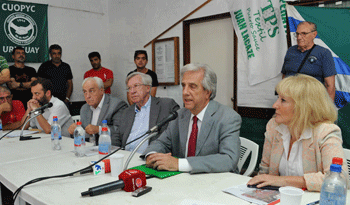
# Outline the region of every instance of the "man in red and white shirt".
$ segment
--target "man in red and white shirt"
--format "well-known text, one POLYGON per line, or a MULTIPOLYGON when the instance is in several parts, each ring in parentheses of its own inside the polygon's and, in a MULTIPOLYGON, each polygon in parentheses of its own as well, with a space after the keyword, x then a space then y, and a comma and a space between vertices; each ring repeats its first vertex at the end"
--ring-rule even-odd
POLYGON ((12 95, 10 91, 7 87, 1 86, 0 87, 0 116, 2 121, 3 129, 4 130, 10 130, 14 129, 19 128, 22 122, 21 121, 25 113, 25 110, 22 102, 18 100, 12 100, 12 95))
POLYGON ((110 70, 101 66, 101 57, 99 53, 97 52, 91 52, 88 56, 88 57, 93 68, 85 73, 84 75, 84 79, 90 77, 97 77, 101 78, 104 84, 105 93, 110 94, 111 94, 110 86, 111 87, 113 83, 113 72, 110 70))

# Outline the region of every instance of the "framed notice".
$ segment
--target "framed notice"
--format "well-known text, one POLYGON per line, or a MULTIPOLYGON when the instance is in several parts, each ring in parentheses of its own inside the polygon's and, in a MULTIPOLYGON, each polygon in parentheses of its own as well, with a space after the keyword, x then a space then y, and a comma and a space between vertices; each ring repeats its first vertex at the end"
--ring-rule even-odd
POLYGON ((152 42, 152 49, 153 67, 153 71, 157 74, 159 85, 179 85, 179 37, 173 37, 171 38, 161 39, 152 42))

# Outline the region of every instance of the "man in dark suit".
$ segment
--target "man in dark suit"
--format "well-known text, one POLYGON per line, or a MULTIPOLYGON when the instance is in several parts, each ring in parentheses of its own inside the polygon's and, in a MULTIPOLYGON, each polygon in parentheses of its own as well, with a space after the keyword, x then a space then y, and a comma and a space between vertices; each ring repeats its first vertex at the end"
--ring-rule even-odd
POLYGON ((223 105, 213 100, 216 95, 216 86, 217 82, 216 75, 207 65, 197 64, 187 64, 181 71, 181 81, 183 89, 183 100, 185 107, 178 111, 178 118, 170 122, 167 128, 157 140, 153 141, 144 153, 146 154, 146 165, 160 170, 181 171, 193 173, 210 172, 224 172, 233 171, 237 172, 237 165, 239 158, 240 142, 239 135, 239 131, 241 123, 241 118, 233 109, 223 105))
MULTIPOLYGON (((126 143, 130 142, 145 133, 159 122, 168 116, 173 112, 179 109, 179 105, 172 99, 168 98, 162 98, 152 97, 151 94, 152 78, 148 75, 138 72, 129 74, 126 80, 127 90, 133 105, 128 108, 124 111, 123 116, 118 124, 120 129, 118 129, 117 135, 112 137, 112 144, 122 147, 129 151, 135 150, 135 148, 143 138, 136 141, 127 146, 126 143)), ((157 135, 149 140, 149 142, 154 140, 167 128, 167 124, 160 128, 159 135, 157 135)), ((147 147, 149 143, 145 143, 137 150, 141 154, 147 147)))
MULTIPOLYGON (((102 120, 106 120, 111 132, 111 136, 115 134, 118 128, 117 125, 117 121, 121 116, 124 109, 128 107, 126 103, 120 99, 113 97, 108 94, 105 94, 103 81, 97 77, 89 77, 84 80, 82 86, 86 104, 83 105, 80 111, 80 115, 83 129, 85 129, 87 138, 92 136, 98 134, 102 124, 102 120)), ((76 125, 74 122, 68 129, 69 133, 73 135, 76 125)))

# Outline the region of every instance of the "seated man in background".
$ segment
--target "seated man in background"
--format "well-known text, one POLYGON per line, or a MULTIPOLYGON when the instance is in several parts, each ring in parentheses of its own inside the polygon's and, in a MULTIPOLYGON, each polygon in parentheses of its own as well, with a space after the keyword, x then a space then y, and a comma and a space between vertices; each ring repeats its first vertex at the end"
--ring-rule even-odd
POLYGON ((170 122, 166 130, 161 134, 159 138, 151 143, 144 153, 146 156, 146 165, 160 170, 179 171, 194 173, 213 172, 238 172, 237 166, 240 154, 240 146, 239 131, 241 123, 241 118, 233 109, 223 105, 213 100, 216 95, 216 89, 217 81, 215 72, 210 69, 209 66, 200 64, 188 64, 181 69, 181 82, 183 89, 183 100, 185 107, 178 111, 178 116, 175 120, 170 122))
POLYGON ((17 128, 21 125, 21 121, 25 113, 25 110, 22 102, 18 100, 12 100, 12 95, 10 91, 7 87, 3 86, 0 86, 0 114, 2 122, 3 130, 12 130, 17 128))
MULTIPOLYGON (((34 81, 31 85, 31 91, 33 95, 32 99, 28 101, 27 106, 27 110, 22 120, 29 115, 31 111, 36 109, 50 102, 54 105, 50 108, 45 108, 44 113, 31 120, 30 125, 32 128, 36 128, 42 130, 48 135, 51 131, 51 125, 53 122, 53 116, 57 116, 59 125, 60 124, 62 132, 62 136, 69 136, 69 133, 67 131, 69 125, 73 123, 71 116, 68 109, 64 103, 64 102, 53 96, 51 92, 53 86, 50 80, 43 78, 34 81)), ((30 123, 28 123, 24 129, 28 129, 30 123)))
MULTIPOLYGON (((105 94, 103 81, 98 77, 89 77, 84 80, 82 84, 86 104, 83 105, 80 111, 80 114, 82 125, 86 132, 86 138, 90 138, 94 135, 98 134, 103 120, 107 120, 107 124, 108 124, 111 131, 111 136, 115 135, 118 128, 117 123, 117 119, 121 118, 123 110, 128 107, 126 103, 120 99, 115 97, 110 96, 109 94, 105 94)), ((76 127, 76 123, 72 123, 68 129, 69 134, 73 134, 76 127)))
MULTIPOLYGON (((179 109, 179 105, 172 99, 168 98, 162 98, 152 97, 150 93, 152 84, 152 78, 148 75, 138 72, 134 72, 127 76, 126 83, 128 94, 133 104, 123 112, 122 118, 118 119, 121 123, 118 123, 120 128, 115 136, 112 136, 112 144, 122 147, 129 151, 133 151, 137 145, 141 142, 143 138, 136 141, 126 146, 127 143, 135 139, 145 133, 151 128, 153 127, 162 120, 167 117, 173 112, 179 109)), ((150 142, 158 138, 161 133, 167 128, 167 124, 160 128, 160 130, 157 136, 153 137, 148 141, 150 142)), ((149 143, 145 142, 138 150, 139 153, 143 153, 147 147, 149 143)))

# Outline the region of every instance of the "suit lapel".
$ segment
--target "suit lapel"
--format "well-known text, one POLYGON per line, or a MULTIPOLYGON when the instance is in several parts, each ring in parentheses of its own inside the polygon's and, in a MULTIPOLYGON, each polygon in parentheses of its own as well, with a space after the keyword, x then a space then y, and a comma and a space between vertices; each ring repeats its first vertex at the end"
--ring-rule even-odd
MULTIPOLYGON (((102 125, 102 120, 106 119, 105 118, 105 116, 109 107, 109 102, 110 100, 109 95, 105 94, 105 96, 101 111, 98 119, 97 125, 102 125)), ((107 123, 109 123, 108 121, 107 123)))
MULTIPOLYGON (((302 161, 304 173, 308 173, 317 172, 317 169, 315 169, 315 163, 309 163, 312 162, 316 162, 316 166, 320 166, 317 162, 322 160, 317 160, 318 157, 315 151, 313 140, 315 138, 312 136, 311 138, 302 140, 302 157, 302 161)), ((321 167, 318 167, 318 170, 321 170, 321 167)), ((314 134, 313 132, 312 135, 314 134)))
POLYGON ((149 125, 149 129, 150 129, 156 125, 158 118, 160 110, 159 99, 157 98, 151 97, 151 103, 150 114, 149 125))
POLYGON ((196 156, 199 155, 199 154, 205 143, 206 142, 211 130, 214 123, 213 115, 214 115, 217 110, 218 109, 216 104, 212 101, 210 101, 206 111, 204 115, 199 134, 197 137, 196 148, 196 156))
POLYGON ((129 126, 124 127, 126 128, 122 128, 120 129, 125 129, 125 131, 123 135, 123 141, 122 143, 124 147, 126 143, 129 136, 134 122, 135 116, 135 106, 137 105, 133 104, 132 106, 131 104, 131 108, 130 111, 126 112, 124 116, 125 116, 124 120, 126 121, 125 124, 126 125, 131 125, 129 126))
POLYGON ((180 151, 181 155, 183 153, 184 156, 179 156, 181 157, 185 157, 186 150, 187 148, 186 143, 187 145, 188 132, 190 128, 189 129, 189 125, 191 114, 191 112, 190 111, 186 109, 179 117, 180 117, 179 124, 180 142, 180 151))

